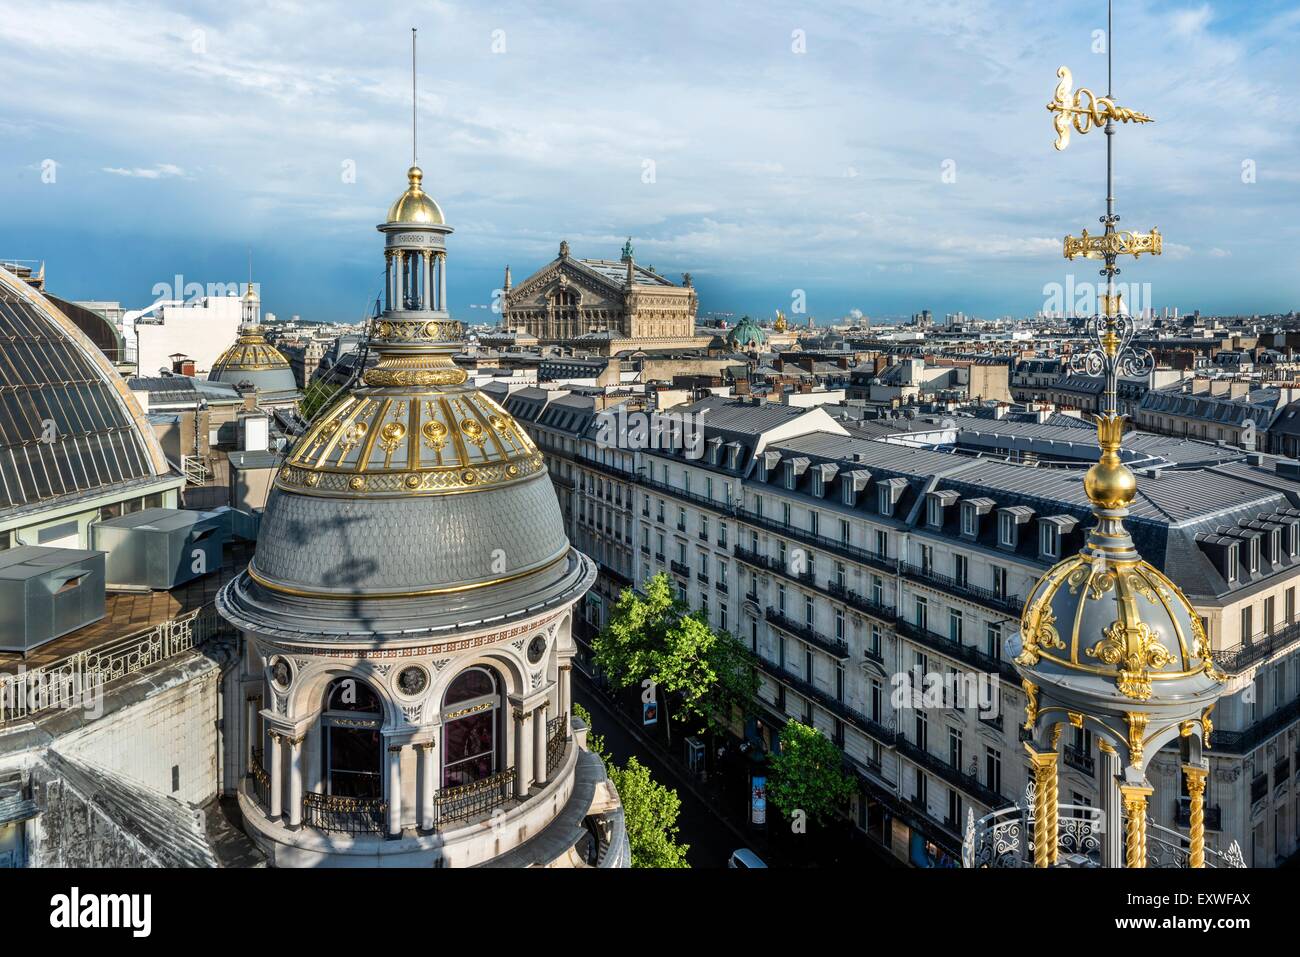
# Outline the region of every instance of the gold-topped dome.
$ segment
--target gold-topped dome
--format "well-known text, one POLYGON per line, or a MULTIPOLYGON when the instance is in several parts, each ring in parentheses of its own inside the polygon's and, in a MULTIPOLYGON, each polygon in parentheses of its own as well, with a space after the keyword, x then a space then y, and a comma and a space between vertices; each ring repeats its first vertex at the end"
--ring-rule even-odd
POLYGON ((246 303, 255 303, 261 300, 259 296, 251 282, 250 282, 245 293, 241 299, 246 303))
POLYGON ((266 341, 263 326, 244 326, 236 342, 221 354, 212 367, 210 376, 214 381, 231 380, 236 371, 261 371, 291 368, 287 359, 277 348, 266 341))
POLYGON ((408 171, 408 188, 393 204, 390 208, 387 219, 388 223, 405 223, 427 225, 444 225, 444 219, 442 211, 435 200, 423 190, 421 185, 423 176, 422 170, 417 166, 412 166, 408 171))

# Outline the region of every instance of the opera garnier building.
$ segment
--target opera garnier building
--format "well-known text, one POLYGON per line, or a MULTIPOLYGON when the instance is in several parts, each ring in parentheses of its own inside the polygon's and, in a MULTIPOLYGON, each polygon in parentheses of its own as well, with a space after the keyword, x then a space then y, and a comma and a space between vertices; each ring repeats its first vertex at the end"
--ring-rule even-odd
POLYGON ((471 386, 452 360, 462 329, 447 313, 446 238, 453 232, 412 166, 408 186, 378 228, 385 238, 386 306, 372 321, 367 347, 378 359, 309 424, 277 472, 251 562, 217 597, 218 612, 245 637, 238 678, 243 709, 237 759, 248 769, 238 790, 244 829, 277 866, 627 866, 621 810, 599 759, 581 746, 585 729, 570 718, 573 608, 595 580, 594 563, 570 545, 541 454, 509 413, 471 386))

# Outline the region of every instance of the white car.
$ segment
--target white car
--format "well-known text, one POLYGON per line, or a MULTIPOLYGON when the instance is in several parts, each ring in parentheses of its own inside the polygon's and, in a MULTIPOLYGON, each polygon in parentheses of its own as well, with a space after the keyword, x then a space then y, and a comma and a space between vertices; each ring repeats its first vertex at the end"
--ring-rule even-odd
POLYGON ((766 868, 767 866, 753 851, 747 848, 741 848, 733 852, 728 862, 728 868, 737 869, 747 869, 766 868))

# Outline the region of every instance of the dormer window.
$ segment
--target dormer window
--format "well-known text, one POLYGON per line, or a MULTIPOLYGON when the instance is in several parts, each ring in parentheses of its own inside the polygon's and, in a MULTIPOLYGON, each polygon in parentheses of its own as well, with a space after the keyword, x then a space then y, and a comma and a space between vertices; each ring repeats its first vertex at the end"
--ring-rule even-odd
POLYGON ((1015 548, 1016 543, 1017 535, 1016 537, 1017 528, 1013 517, 1009 514, 1004 512, 999 515, 999 544, 1005 547, 1015 548))
POLYGON ((1260 538, 1257 536, 1250 538, 1248 555, 1249 561, 1249 573, 1253 575, 1258 573, 1260 562, 1260 538))
POLYGON ((1270 530, 1269 543, 1269 561, 1274 564, 1280 563, 1282 555, 1281 550, 1281 529, 1276 527, 1270 530))
POLYGON ((1039 557, 1051 561, 1055 561, 1061 557, 1061 547, 1062 537, 1074 528, 1078 523, 1078 519, 1071 515, 1055 515, 1039 518, 1039 557))
POLYGON ((978 516, 974 507, 966 503, 961 510, 961 534, 966 537, 973 538, 977 536, 978 522, 978 516))
POLYGON ((819 470, 813 473, 812 482, 812 494, 818 497, 824 497, 824 481, 822 473, 819 470))
POLYGON ((856 506, 858 493, 866 487, 870 479, 870 473, 866 470, 854 470, 843 475, 841 481, 843 501, 846 506, 856 506))
POLYGON ((930 526, 940 530, 944 526, 946 508, 957 501, 959 496, 955 490, 938 490, 930 493, 928 497, 927 514, 927 521, 930 526))
POLYGON ((1040 552, 1043 557, 1051 559, 1056 559, 1060 557, 1060 533, 1058 528, 1052 523, 1045 522, 1040 525, 1040 552))
POLYGON ((1033 514, 1033 510, 1026 506, 1011 506, 998 510, 998 541, 999 547, 1007 549, 1016 549, 1019 544, 1019 526, 1028 521, 1033 514))
POLYGON ((1293 522, 1287 528, 1287 549, 1290 556, 1294 558, 1300 550, 1300 523, 1293 522))
POLYGON ((1233 583, 1237 581, 1239 577, 1238 573, 1239 561, 1239 544, 1235 542, 1228 546, 1227 567, 1227 581, 1233 583))
POLYGON ((896 477, 879 481, 878 486, 878 502, 880 514, 886 516, 894 516, 896 512, 896 505, 901 498, 908 485, 907 479, 900 477, 896 477))

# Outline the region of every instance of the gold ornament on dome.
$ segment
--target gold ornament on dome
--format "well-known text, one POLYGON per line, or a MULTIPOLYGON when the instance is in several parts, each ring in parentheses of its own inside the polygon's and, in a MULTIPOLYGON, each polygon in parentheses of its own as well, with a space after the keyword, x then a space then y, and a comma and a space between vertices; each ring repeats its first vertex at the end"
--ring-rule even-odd
POLYGON ((441 422, 435 419, 426 422, 421 429, 426 444, 435 451, 442 449, 447 440, 448 428, 441 422))
POLYGON ((1145 701, 1151 697, 1152 689, 1150 674, 1151 669, 1163 669, 1175 662, 1174 656, 1159 639, 1150 626, 1142 621, 1128 626, 1116 619, 1104 632, 1105 637, 1084 653, 1109 665, 1121 667, 1115 684, 1121 693, 1132 698, 1145 701))
POLYGON ((1131 109, 1118 106, 1109 97, 1097 97, 1090 89, 1082 87, 1072 93, 1073 81, 1072 73, 1067 66, 1061 66, 1056 73, 1059 79, 1053 99, 1046 107, 1053 115, 1053 124, 1057 137, 1054 145, 1057 150, 1064 150, 1069 144, 1072 124, 1077 133, 1086 134, 1094 127, 1102 127, 1109 121, 1143 124, 1153 122, 1151 117, 1131 109))
POLYGON ((381 429, 379 442, 382 448, 390 454, 396 451, 406 433, 406 428, 402 423, 394 421, 388 423, 381 429))

